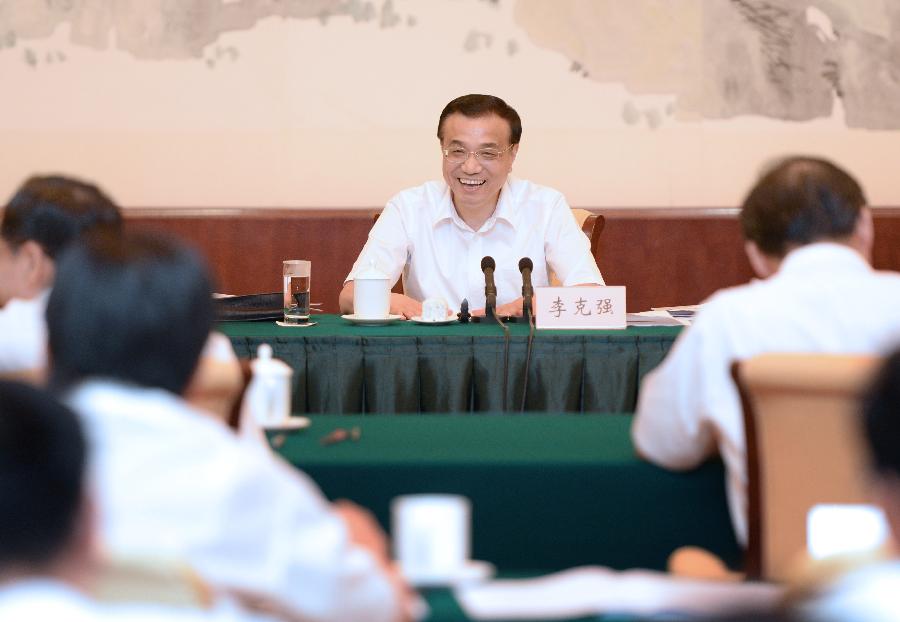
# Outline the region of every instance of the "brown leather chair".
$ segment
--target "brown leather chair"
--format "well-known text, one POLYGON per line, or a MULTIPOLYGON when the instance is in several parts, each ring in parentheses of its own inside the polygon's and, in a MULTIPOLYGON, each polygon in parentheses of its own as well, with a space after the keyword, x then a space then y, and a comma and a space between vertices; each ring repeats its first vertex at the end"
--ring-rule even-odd
POLYGON ((821 503, 868 503, 867 470, 859 420, 859 400, 881 360, 873 356, 810 354, 765 354, 734 364, 733 373, 743 404, 748 470, 748 545, 746 569, 748 578, 779 580, 789 578, 805 558, 807 514, 813 505, 821 503))

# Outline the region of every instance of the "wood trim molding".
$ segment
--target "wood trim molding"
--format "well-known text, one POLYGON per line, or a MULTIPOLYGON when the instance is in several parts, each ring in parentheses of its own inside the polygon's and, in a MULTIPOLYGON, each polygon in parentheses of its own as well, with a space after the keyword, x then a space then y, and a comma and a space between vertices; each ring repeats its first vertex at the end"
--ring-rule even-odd
MULTIPOLYGON (((251 218, 269 219, 290 218, 355 218, 381 211, 382 207, 360 208, 344 207, 340 208, 301 208, 243 207, 130 207, 123 210, 126 218, 220 218, 224 219, 251 218)), ((583 207, 594 214, 601 214, 608 219, 705 219, 736 218, 740 212, 739 207, 643 207, 625 208, 583 207)), ((900 206, 883 206, 872 208, 876 217, 900 217, 900 206)))

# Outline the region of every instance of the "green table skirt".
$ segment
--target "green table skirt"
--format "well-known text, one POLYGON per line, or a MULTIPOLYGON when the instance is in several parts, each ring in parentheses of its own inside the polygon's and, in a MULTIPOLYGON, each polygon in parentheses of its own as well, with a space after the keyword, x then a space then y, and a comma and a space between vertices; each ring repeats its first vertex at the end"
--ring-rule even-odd
POLYGON ((219 327, 231 340, 239 357, 253 356, 261 343, 271 343, 276 356, 293 367, 293 411, 300 413, 418 413, 423 412, 520 411, 525 393, 525 410, 559 412, 633 412, 640 378, 664 359, 680 328, 630 328, 619 331, 536 331, 525 387, 528 325, 511 324, 506 362, 507 341, 499 327, 481 324, 426 326, 405 322, 376 327, 358 327, 334 315, 315 316, 318 325, 308 328, 283 328, 273 322, 223 323, 219 327), (507 370, 504 396, 504 366, 507 370))
POLYGON ((664 570, 667 556, 680 545, 704 546, 736 567, 742 557, 732 530, 725 497, 723 464, 714 460, 689 473, 671 473, 637 459, 629 438, 630 415, 562 415, 478 416, 318 416, 307 431, 281 435, 275 445, 280 454, 314 478, 329 498, 349 498, 371 509, 385 528, 390 528, 390 500, 398 495, 418 493, 455 493, 471 498, 473 558, 492 562, 503 572, 543 572, 596 563, 620 569, 639 567, 664 570), (336 428, 360 427, 361 439, 325 446, 319 439, 336 428))

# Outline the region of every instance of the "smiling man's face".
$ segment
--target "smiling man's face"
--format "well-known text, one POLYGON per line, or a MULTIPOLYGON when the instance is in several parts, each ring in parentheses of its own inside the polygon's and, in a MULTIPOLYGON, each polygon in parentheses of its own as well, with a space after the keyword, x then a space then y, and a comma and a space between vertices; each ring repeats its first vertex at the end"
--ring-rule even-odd
POLYGON ((496 206, 500 191, 510 172, 517 153, 518 145, 510 146, 510 127, 508 122, 495 114, 477 117, 468 117, 455 112, 444 120, 442 128, 442 149, 460 149, 470 152, 486 149, 502 153, 493 161, 480 160, 471 154, 461 163, 453 162, 443 157, 443 176, 451 191, 455 208, 461 214, 480 214, 487 218, 496 206))

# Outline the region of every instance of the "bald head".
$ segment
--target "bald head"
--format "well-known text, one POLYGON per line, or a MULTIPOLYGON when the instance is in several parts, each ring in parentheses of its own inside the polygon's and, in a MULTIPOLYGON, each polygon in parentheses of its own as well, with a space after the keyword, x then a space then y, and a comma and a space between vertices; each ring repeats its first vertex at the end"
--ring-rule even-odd
POLYGON ((850 174, 827 160, 807 157, 792 157, 781 161, 766 172, 749 193, 743 204, 740 220, 746 240, 755 244, 762 253, 774 257, 782 257, 793 248, 820 241, 846 241, 854 234, 867 201, 859 184, 850 174))

